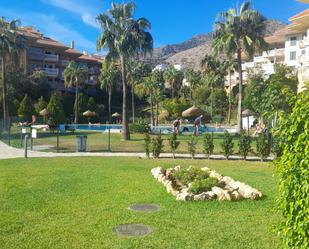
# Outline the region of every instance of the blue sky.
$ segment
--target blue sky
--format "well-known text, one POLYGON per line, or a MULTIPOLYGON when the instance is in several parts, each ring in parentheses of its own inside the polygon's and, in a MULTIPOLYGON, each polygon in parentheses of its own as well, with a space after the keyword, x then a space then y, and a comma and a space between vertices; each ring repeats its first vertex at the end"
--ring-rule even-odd
MULTIPOLYGON (((34 26, 46 35, 59 40, 67 44, 74 39, 77 48, 81 50, 85 50, 92 53, 95 52, 95 41, 99 34, 100 30, 95 21, 97 14, 106 11, 110 6, 111 0, 4 0, 0 0, 0 15, 8 19, 17 18, 21 20, 23 25, 29 25, 34 26)), ((154 38, 156 47, 168 44, 177 43, 188 39, 197 34, 205 33, 212 30, 212 26, 218 12, 225 11, 230 7, 234 7, 243 1, 237 0, 135 0, 137 6, 136 17, 144 16, 150 20, 152 24, 152 34, 154 38)), ((281 20, 288 23, 288 18, 309 7, 308 5, 297 2, 294 0, 252 0, 253 6, 268 18, 281 20)), ((123 2, 117 0, 114 2, 123 2)))

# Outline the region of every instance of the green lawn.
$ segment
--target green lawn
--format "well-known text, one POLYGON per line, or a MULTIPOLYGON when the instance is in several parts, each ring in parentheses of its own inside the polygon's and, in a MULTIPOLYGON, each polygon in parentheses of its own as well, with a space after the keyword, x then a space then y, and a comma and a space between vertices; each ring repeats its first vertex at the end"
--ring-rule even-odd
POLYGON ((278 240, 272 226, 278 219, 273 210, 276 187, 276 180, 272 177, 273 168, 270 164, 254 162, 231 161, 183 160, 152 160, 132 158, 85 158, 22 159, 6 160, 0 161, 0 248, 6 249, 19 248, 35 249, 40 248, 56 249, 95 248, 105 249, 121 248, 164 249, 169 248, 246 249, 273 249, 278 247, 278 240), (177 202, 174 197, 166 193, 163 185, 154 180, 150 173, 150 169, 157 166, 170 167, 178 164, 208 166, 224 174, 245 182, 259 189, 265 194, 264 198, 258 201, 218 202, 177 202), (119 237, 113 233, 113 229, 116 225, 124 223, 143 223, 152 227, 153 233, 143 238, 127 238, 119 237), (135 203, 155 203, 161 206, 161 211, 154 213, 138 213, 128 210, 128 206, 135 203))
MULTIPOLYGON (((59 137, 59 152, 76 152, 76 135, 80 134, 84 134, 88 136, 87 151, 96 152, 106 151, 108 148, 108 133, 81 131, 74 134, 68 133, 59 137)), ((111 134, 111 150, 114 152, 144 152, 144 134, 132 133, 130 141, 123 141, 120 134, 111 134)), ((56 146, 57 142, 55 134, 51 134, 50 132, 46 132, 38 131, 38 138, 33 140, 33 146, 46 145, 51 146, 43 151, 56 151, 56 146)), ((188 147, 187 142, 190 138, 190 135, 180 135, 178 138, 181 142, 177 152, 180 153, 188 153, 188 147)), ((215 146, 214 151, 215 154, 222 154, 222 150, 221 145, 223 141, 223 134, 214 134, 214 142, 215 146)), ((11 134, 11 145, 17 147, 21 147, 20 131, 14 128, 11 134)), ((169 135, 162 135, 164 142, 163 152, 171 152, 168 142, 169 135)), ((203 153, 203 135, 198 136, 197 153, 203 153)), ((238 154, 238 138, 234 136, 234 155, 238 154)), ((254 156, 256 147, 254 140, 252 143, 252 153, 249 154, 254 156)))

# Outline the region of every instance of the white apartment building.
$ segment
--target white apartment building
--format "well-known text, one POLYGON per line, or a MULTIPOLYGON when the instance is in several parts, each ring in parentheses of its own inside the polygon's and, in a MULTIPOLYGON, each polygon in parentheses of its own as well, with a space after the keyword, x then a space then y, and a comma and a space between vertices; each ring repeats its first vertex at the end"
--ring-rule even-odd
MULTIPOLYGON (((272 74, 274 73, 274 65, 277 63, 283 63, 288 66, 295 68, 297 71, 300 84, 298 90, 301 91, 305 82, 309 81, 309 9, 308 9, 294 16, 289 19, 292 23, 286 27, 274 33, 273 36, 264 38, 269 45, 269 51, 265 51, 259 56, 254 57, 253 61, 243 63, 242 67, 243 71, 244 84, 247 84, 248 74, 249 70, 262 70, 263 73, 266 79, 272 74)), ((231 85, 232 87, 236 86, 239 80, 239 75, 236 73, 231 76, 231 85)), ((228 76, 225 85, 227 92, 230 91, 229 87, 230 81, 228 76)), ((308 0, 299 0, 308 3, 308 0)))

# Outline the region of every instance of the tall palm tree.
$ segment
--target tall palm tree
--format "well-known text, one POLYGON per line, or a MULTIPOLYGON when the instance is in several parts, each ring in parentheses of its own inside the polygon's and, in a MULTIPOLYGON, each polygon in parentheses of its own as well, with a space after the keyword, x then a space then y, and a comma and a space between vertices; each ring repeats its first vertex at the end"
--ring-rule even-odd
POLYGON ((118 4, 112 3, 112 7, 107 12, 99 15, 97 19, 102 29, 102 33, 97 40, 97 45, 98 51, 106 47, 108 51, 106 58, 108 60, 115 59, 119 59, 120 61, 122 76, 123 100, 122 123, 122 137, 125 141, 130 139, 130 135, 128 123, 127 87, 126 72, 126 65, 130 58, 140 54, 145 56, 147 52, 152 52, 153 46, 153 39, 149 31, 151 25, 149 21, 145 18, 134 19, 135 4, 132 2, 128 3, 124 3, 118 4))
POLYGON ((196 104, 193 102, 195 102, 193 98, 193 93, 196 88, 201 84, 201 73, 200 71, 196 71, 192 69, 188 69, 185 73, 185 76, 186 80, 189 84, 190 95, 190 99, 193 104, 196 104))
POLYGON ((218 19, 215 25, 213 44, 212 44, 216 53, 224 52, 226 55, 233 56, 237 53, 237 59, 239 79, 239 95, 237 120, 238 118, 237 132, 240 132, 242 128, 242 101, 243 85, 242 62, 242 57, 245 52, 250 56, 253 56, 256 51, 266 47, 266 42, 264 41, 265 29, 265 18, 260 13, 255 10, 251 9, 251 5, 250 2, 244 2, 239 9, 235 9, 231 8, 226 12, 218 14, 218 19))
POLYGON ((176 97, 175 96, 175 92, 177 92, 177 91, 180 86, 179 86, 182 81, 182 74, 180 71, 176 70, 174 66, 173 65, 169 65, 166 71, 164 71, 164 80, 168 83, 168 87, 171 88, 172 98, 176 97))
POLYGON ((71 61, 68 66, 67 66, 63 72, 64 80, 65 87, 75 87, 75 118, 74 123, 77 124, 78 122, 78 111, 79 113, 78 106, 78 91, 79 87, 87 81, 88 77, 88 72, 87 68, 80 66, 75 62, 71 61))
POLYGON ((3 121, 4 129, 7 130, 8 126, 9 110, 8 112, 7 94, 6 71, 6 64, 7 60, 11 60, 12 58, 17 56, 24 48, 26 43, 26 39, 17 32, 18 30, 19 20, 12 20, 11 22, 7 22, 4 17, 0 17, 0 55, 1 63, 2 93, 3 115, 3 121))
POLYGON ((100 84, 101 89, 107 88, 106 89, 108 93, 108 104, 109 118, 109 122, 110 124, 112 120, 111 113, 111 108, 112 92, 114 87, 118 86, 121 81, 121 72, 118 65, 117 65, 113 62, 109 63, 105 61, 102 66, 101 72, 99 78, 100 84))
POLYGON ((213 97, 214 87, 223 87, 225 72, 225 65, 223 61, 212 55, 205 55, 201 62, 201 66, 203 69, 204 75, 204 82, 205 80, 209 87, 210 85, 211 95, 211 107, 210 105, 211 111, 211 119, 213 119, 213 104, 214 102, 213 97))
POLYGON ((131 102, 132 110, 132 121, 134 124, 135 120, 135 86, 142 78, 147 76, 151 71, 150 67, 146 64, 141 62, 131 61, 128 65, 127 80, 129 84, 131 87, 131 98, 132 104, 131 102))

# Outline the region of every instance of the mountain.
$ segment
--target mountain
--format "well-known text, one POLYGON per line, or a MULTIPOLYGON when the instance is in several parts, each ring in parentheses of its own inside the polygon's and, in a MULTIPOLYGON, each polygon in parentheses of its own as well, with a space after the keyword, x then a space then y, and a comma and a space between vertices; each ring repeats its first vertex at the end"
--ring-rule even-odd
MULTIPOLYGON (((153 65, 161 64, 162 63, 179 64, 186 68, 192 68, 199 67, 201 59, 207 54, 211 53, 212 32, 208 32, 210 33, 197 35, 188 40, 178 44, 168 45, 154 49, 152 57, 146 60, 153 65)), ((265 35, 270 36, 278 30, 283 28, 287 25, 285 23, 275 20, 265 20, 266 30, 265 35)))

